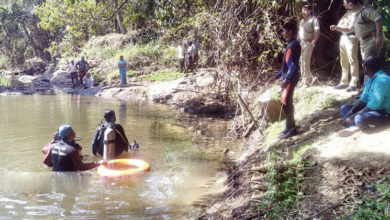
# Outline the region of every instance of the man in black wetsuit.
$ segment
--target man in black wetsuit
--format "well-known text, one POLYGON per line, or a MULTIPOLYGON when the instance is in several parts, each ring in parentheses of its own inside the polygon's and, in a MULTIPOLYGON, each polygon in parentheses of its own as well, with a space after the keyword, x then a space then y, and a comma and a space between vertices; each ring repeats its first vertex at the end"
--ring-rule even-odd
POLYGON ((83 163, 80 153, 82 147, 74 141, 76 135, 72 128, 68 125, 62 125, 59 130, 60 141, 54 143, 50 145, 50 149, 45 156, 43 163, 49 167, 53 167, 52 171, 80 171, 92 169, 104 163, 102 160, 97 162, 83 163))
POLYGON ((280 134, 280 139, 285 139, 293 136, 297 134, 297 132, 294 118, 294 114, 293 97, 295 88, 298 82, 300 77, 299 68, 299 61, 301 53, 301 47, 299 43, 296 39, 297 31, 297 26, 295 22, 291 21, 283 24, 283 38, 288 41, 287 47, 284 52, 284 57, 282 63, 282 69, 277 74, 271 81, 273 81, 276 79, 281 78, 282 97, 281 99, 282 107, 286 115, 286 127, 284 131, 280 134))
POLYGON ((116 118, 115 111, 113 110, 108 110, 104 112, 104 118, 106 122, 104 124, 100 124, 96 130, 94 136, 92 143, 92 151, 94 155, 100 154, 98 155, 103 156, 104 138, 104 133, 107 127, 110 126, 115 132, 115 157, 116 157, 123 153, 123 151, 128 151, 129 149, 129 142, 126 136, 123 128, 120 124, 116 124, 116 118))

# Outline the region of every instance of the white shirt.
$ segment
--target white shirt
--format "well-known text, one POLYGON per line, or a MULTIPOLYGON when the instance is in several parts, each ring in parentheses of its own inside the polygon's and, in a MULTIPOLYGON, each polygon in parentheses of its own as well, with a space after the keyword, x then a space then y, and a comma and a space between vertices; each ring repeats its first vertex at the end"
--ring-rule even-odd
POLYGON ((69 72, 72 72, 70 73, 75 72, 76 72, 76 65, 74 65, 70 64, 69 67, 69 72))
POLYGON ((179 59, 183 59, 184 57, 184 51, 182 46, 180 44, 176 49, 178 56, 179 59))

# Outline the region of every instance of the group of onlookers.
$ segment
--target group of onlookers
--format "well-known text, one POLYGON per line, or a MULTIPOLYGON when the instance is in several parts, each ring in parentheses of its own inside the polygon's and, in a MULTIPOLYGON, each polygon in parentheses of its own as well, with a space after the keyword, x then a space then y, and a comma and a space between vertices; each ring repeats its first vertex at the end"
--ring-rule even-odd
POLYGON ((188 71, 195 73, 199 57, 198 52, 198 50, 199 46, 195 43, 191 41, 189 42, 188 43, 186 51, 185 52, 185 47, 186 45, 182 42, 184 41, 180 41, 178 46, 176 49, 177 54, 179 62, 180 71, 185 73, 187 77, 188 75, 188 71))
POLYGON ((340 111, 344 120, 343 125, 347 128, 337 133, 341 136, 348 136, 359 130, 367 131, 371 129, 376 129, 390 124, 390 76, 381 69, 381 63, 379 57, 384 41, 383 28, 383 21, 381 16, 374 8, 364 5, 362 0, 344 0, 344 6, 347 11, 338 24, 330 27, 331 31, 338 31, 342 33, 340 40, 340 60, 342 68, 342 77, 339 85, 334 88, 339 89, 347 89, 347 91, 355 91, 358 86, 359 71, 358 50, 360 46, 360 51, 363 62, 362 65, 365 78, 364 83, 364 88, 361 92, 358 102, 353 105, 343 105, 340 111), (348 87, 348 81, 349 75, 351 79, 348 87))
MULTIPOLYGON (((84 56, 82 56, 80 61, 78 61, 75 65, 74 60, 71 60, 68 69, 70 73, 70 77, 72 81, 72 88, 80 87, 85 89, 92 88, 94 83, 93 76, 87 71, 91 68, 90 67, 89 63, 85 60, 84 56)), ((121 85, 126 85, 127 81, 127 74, 126 76, 127 68, 127 62, 125 61, 123 56, 120 56, 120 59, 118 63, 118 67, 120 76, 121 85)))
MULTIPOLYGON (((360 45, 360 50, 363 61, 363 68, 366 78, 364 89, 357 104, 353 105, 346 105, 341 108, 341 113, 344 119, 343 125, 349 128, 340 132, 340 136, 345 136, 359 129, 367 129, 389 124, 390 120, 390 76, 381 70, 379 56, 384 40, 382 29, 383 23, 382 18, 376 10, 363 4, 362 0, 344 0, 344 6, 347 11, 338 24, 329 26, 332 31, 338 31, 342 33, 340 40, 340 58, 342 69, 342 75, 340 84, 334 87, 337 89, 347 89, 347 91, 356 91, 358 87, 359 72, 358 49, 360 45)), ((281 98, 282 108, 286 115, 286 129, 280 134, 280 138, 288 138, 297 134, 297 130, 295 125, 293 99, 294 90, 298 83, 299 79, 302 74, 302 87, 308 87, 315 79, 310 69, 312 52, 320 34, 320 28, 318 20, 312 13, 312 8, 307 2, 302 7, 302 18, 298 28, 295 22, 289 21, 283 25, 283 36, 288 42, 287 46, 284 52, 284 56, 281 70, 271 81, 281 78, 282 93, 281 98)))
POLYGON ((84 60, 86 59, 82 56, 80 61, 78 61, 75 65, 73 60, 72 59, 69 65, 69 67, 70 77, 72 81, 72 88, 81 87, 85 89, 90 88, 93 86, 93 79, 92 75, 88 72, 89 68, 90 67, 88 62, 84 60))

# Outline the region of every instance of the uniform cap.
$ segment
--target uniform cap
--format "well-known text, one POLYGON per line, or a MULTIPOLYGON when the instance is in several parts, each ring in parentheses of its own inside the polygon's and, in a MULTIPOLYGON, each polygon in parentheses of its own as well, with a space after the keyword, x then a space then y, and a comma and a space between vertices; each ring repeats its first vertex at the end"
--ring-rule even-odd
POLYGON ((67 125, 61 125, 59 128, 59 134, 61 138, 64 138, 70 135, 73 130, 71 126, 67 125))
POLYGON ((312 8, 308 2, 304 2, 302 8, 306 8, 311 10, 312 8))

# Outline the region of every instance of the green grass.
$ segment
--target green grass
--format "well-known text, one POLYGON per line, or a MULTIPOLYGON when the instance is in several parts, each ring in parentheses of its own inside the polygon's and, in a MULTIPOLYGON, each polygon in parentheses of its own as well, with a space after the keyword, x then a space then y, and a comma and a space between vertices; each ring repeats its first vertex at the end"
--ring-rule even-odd
POLYGON ((133 70, 128 70, 127 72, 127 76, 128 78, 136 76, 138 73, 137 71, 133 70))
POLYGON ((370 219, 375 220, 386 219, 390 219, 390 176, 387 176, 382 179, 378 181, 372 181, 365 184, 367 186, 372 186, 372 190, 365 189, 363 192, 363 204, 359 208, 356 214, 349 219, 356 220, 361 220, 370 219))
POLYGON ((11 84, 12 84, 10 79, 6 78, 4 78, 0 77, 0 86, 7 87, 11 86, 11 84))
POLYGON ((0 58, 0 69, 5 69, 7 68, 9 64, 7 56, 3 55, 1 55, 0 58))
POLYGON ((154 72, 150 74, 141 76, 138 80, 144 81, 155 82, 167 81, 174 80, 180 78, 184 76, 184 73, 182 73, 176 70, 161 70, 163 71, 155 72, 154 72))
POLYGON ((168 67, 173 67, 177 65, 176 51, 175 47, 170 47, 172 46, 162 44, 159 42, 149 42, 151 43, 138 45, 128 44, 122 48, 118 49, 114 49, 108 46, 98 47, 84 48, 83 53, 90 59, 99 59, 108 60, 115 66, 116 66, 120 56, 124 56, 125 61, 138 60, 147 60, 151 61, 155 65, 162 65, 168 67))
POLYGON ((270 146, 274 144, 277 140, 278 136, 283 129, 282 128, 282 122, 277 121, 271 124, 267 127, 267 131, 266 142, 267 146, 270 146))
POLYGON ((311 88, 299 89, 298 89, 294 95, 294 108, 296 109, 295 113, 295 117, 297 121, 304 119, 308 117, 312 114, 316 112, 320 111, 326 108, 333 107, 336 102, 336 98, 334 96, 325 94, 319 89, 315 87, 309 87, 311 88))
POLYGON ((108 81, 116 80, 120 78, 120 74, 119 71, 114 71, 112 72, 107 75, 108 81))
POLYGON ((266 200, 259 205, 260 211, 265 214, 266 219, 284 219, 283 216, 285 216, 289 209, 295 206, 299 200, 300 200, 305 196, 302 187, 302 183, 305 178, 306 167, 309 163, 301 159, 303 155, 312 145, 301 145, 292 155, 290 160, 285 160, 276 149, 271 148, 267 160, 267 193, 266 200))

